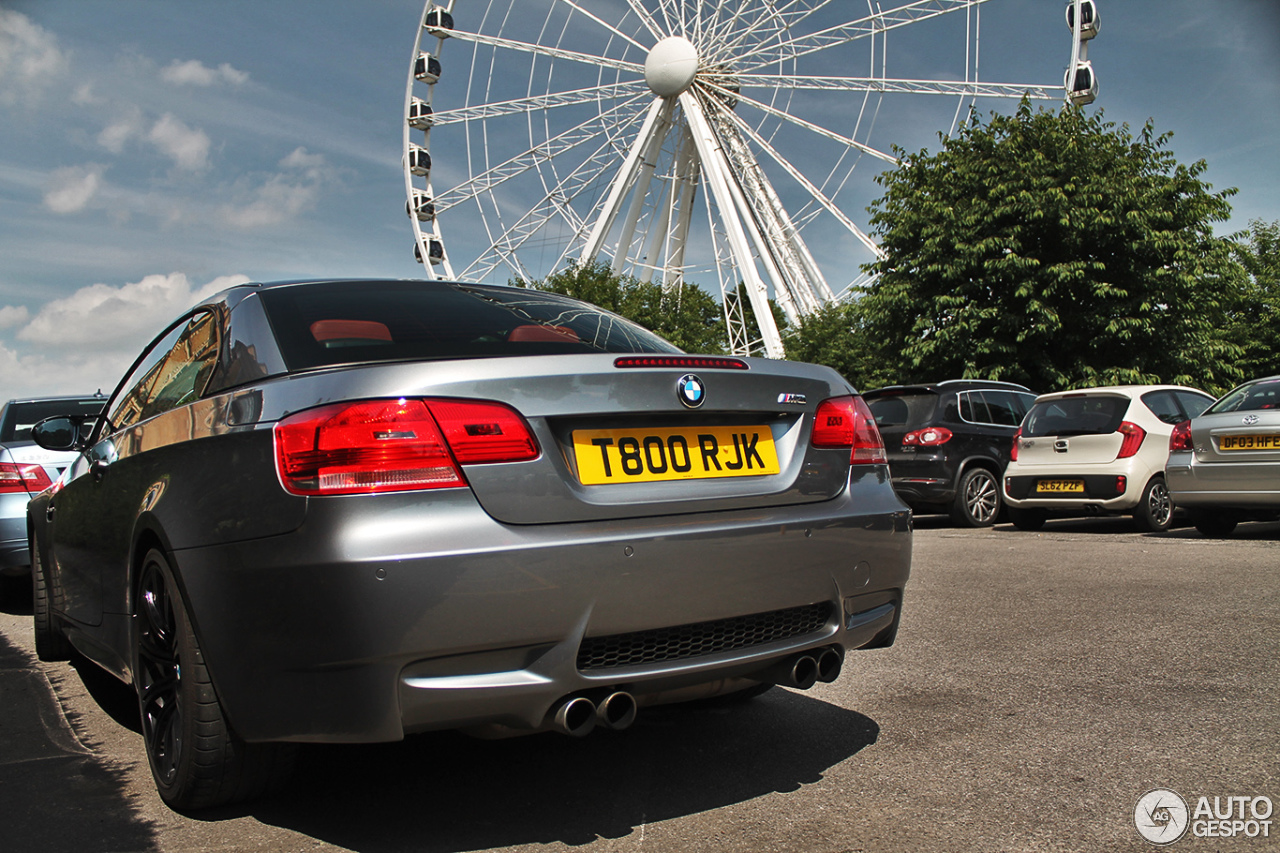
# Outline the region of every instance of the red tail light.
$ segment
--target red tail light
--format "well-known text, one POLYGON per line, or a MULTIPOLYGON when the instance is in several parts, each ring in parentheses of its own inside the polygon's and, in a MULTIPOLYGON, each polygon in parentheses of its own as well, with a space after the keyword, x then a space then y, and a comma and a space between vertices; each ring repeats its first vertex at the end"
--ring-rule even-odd
POLYGON ((902 446, 914 446, 929 447, 938 446, 946 443, 954 436, 950 430, 942 427, 929 427, 907 433, 902 440, 902 446))
POLYGON ((1177 451, 1190 451, 1194 449, 1190 421, 1184 421, 1174 426, 1170 436, 1169 447, 1170 452, 1177 451))
POLYGON ((26 493, 35 494, 49 487, 52 483, 42 466, 37 464, 26 464, 0 463, 0 493, 26 493))
POLYGON ((1141 427, 1131 422, 1126 421, 1121 423, 1117 430, 1124 438, 1117 458, 1129 458, 1136 454, 1144 441, 1146 433, 1141 427))
POLYGON ((846 396, 822 401, 815 415, 812 443, 814 447, 851 448, 850 464, 874 464, 887 462, 884 446, 872 414, 861 397, 846 396))
POLYGON ((1020 426, 1013 438, 1010 453, 1010 461, 1017 461, 1021 436, 1022 436, 1022 430, 1020 426))
POLYGON ((457 463, 521 461, 538 457, 538 448, 524 422, 514 410, 497 403, 468 401, 399 399, 337 404, 304 411, 280 421, 275 428, 276 461, 281 480, 288 492, 307 495, 339 495, 459 487, 467 485, 457 463))

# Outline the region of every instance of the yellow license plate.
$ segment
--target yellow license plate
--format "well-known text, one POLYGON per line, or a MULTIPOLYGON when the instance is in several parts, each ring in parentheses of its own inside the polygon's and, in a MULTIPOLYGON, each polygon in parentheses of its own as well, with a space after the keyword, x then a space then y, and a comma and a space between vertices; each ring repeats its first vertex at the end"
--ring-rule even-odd
POLYGON ((1085 489, 1083 480, 1038 480, 1036 487, 1036 493, 1084 493, 1085 489))
POLYGON ((727 427, 579 430, 573 431, 572 438, 580 482, 586 485, 767 475, 779 473, 779 464, 771 431, 767 426, 727 427))
POLYGON ((1280 433, 1270 435, 1224 435, 1219 437, 1219 448, 1223 451, 1258 450, 1269 450, 1280 449, 1280 433))

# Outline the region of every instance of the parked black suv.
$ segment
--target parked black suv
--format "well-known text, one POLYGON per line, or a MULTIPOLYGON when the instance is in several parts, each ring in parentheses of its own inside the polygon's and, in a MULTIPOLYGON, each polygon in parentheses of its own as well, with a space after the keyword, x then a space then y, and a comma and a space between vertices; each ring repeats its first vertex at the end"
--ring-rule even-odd
POLYGON ((1036 395, 1019 384, 981 380, 953 380, 936 383, 885 387, 863 393, 884 440, 895 492, 918 513, 948 512, 955 524, 979 528, 993 524, 1001 510, 1000 478, 1009 458, 1013 436, 1036 395))

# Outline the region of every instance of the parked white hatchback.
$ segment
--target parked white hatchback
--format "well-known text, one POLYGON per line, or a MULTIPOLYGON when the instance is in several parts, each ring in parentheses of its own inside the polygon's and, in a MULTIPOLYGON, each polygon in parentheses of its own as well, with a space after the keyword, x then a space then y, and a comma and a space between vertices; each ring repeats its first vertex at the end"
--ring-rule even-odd
POLYGON ((1195 388, 1170 385, 1133 385, 1090 388, 1047 394, 1037 397, 1014 439, 1010 464, 1006 467, 1003 486, 1010 521, 1021 530, 1038 530, 1050 515, 1102 515, 1131 513, 1140 531, 1167 530, 1174 509, 1164 477, 1169 437, 1175 425, 1200 415, 1215 399, 1195 388))

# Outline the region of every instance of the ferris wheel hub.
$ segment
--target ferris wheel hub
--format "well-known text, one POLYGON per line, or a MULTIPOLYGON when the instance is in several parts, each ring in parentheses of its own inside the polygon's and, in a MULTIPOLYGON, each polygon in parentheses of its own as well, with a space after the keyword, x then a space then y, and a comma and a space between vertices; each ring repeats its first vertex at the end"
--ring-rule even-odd
POLYGON ((650 89, 660 97, 674 97, 684 92, 692 84, 699 65, 699 58, 697 50, 689 40, 679 36, 673 36, 660 40, 648 53, 645 64, 645 80, 650 89))

